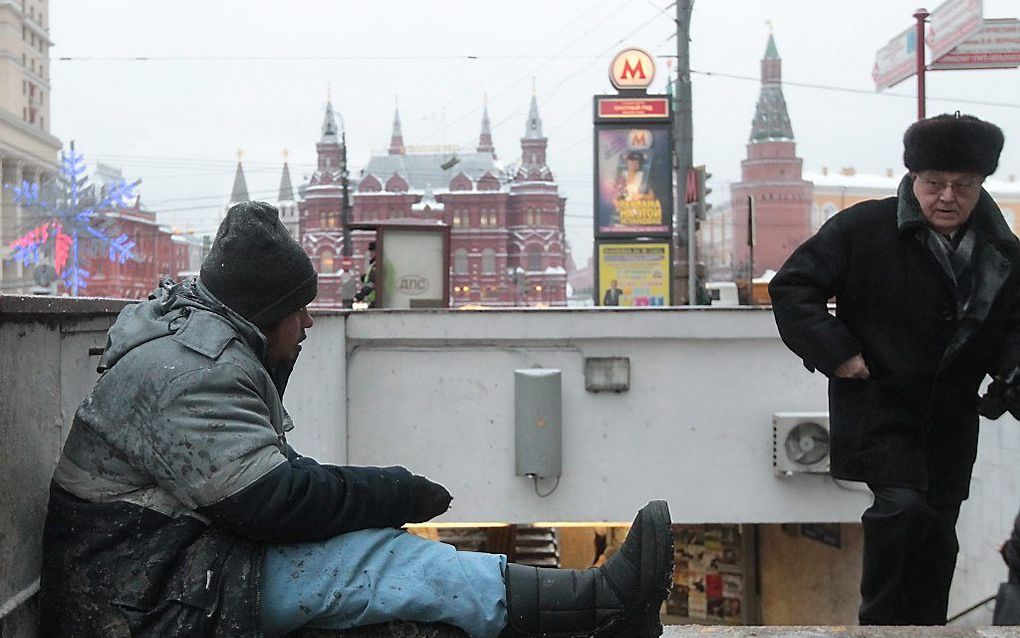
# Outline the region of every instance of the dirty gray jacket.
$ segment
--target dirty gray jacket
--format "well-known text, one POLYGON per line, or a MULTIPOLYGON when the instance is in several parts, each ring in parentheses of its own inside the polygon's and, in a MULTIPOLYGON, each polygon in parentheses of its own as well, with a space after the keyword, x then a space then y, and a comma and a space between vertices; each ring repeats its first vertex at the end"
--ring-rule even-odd
POLYGON ((358 529, 403 525, 414 507, 411 474, 404 468, 343 467, 324 465, 295 453, 286 442, 285 433, 292 425, 280 399, 288 371, 273 374, 264 363, 266 340, 257 328, 221 304, 194 279, 160 288, 151 300, 125 307, 111 329, 97 384, 76 414, 53 478, 45 527, 41 595, 42 636, 262 636, 259 619, 262 557, 267 544, 315 541, 358 529))

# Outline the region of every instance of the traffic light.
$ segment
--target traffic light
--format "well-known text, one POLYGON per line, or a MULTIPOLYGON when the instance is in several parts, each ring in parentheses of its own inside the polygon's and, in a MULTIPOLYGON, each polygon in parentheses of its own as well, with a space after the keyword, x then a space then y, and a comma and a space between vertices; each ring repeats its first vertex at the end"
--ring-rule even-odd
POLYGON ((705 165, 699 165, 694 167, 696 179, 696 219, 701 220, 705 218, 707 213, 711 206, 707 201, 707 195, 713 191, 707 186, 707 182, 713 175, 706 170, 705 165))

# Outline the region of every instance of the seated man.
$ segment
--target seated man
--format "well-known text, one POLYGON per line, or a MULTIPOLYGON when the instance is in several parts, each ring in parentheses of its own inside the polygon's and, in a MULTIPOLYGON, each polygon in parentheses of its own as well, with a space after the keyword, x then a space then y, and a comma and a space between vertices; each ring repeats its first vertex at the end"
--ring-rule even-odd
POLYGON ((478 637, 578 635, 651 637, 661 634, 658 612, 671 578, 672 547, 666 503, 656 500, 640 511, 621 550, 600 568, 583 571, 547 569, 507 564, 506 556, 456 551, 453 547, 415 537, 399 529, 405 523, 426 521, 446 511, 452 498, 445 488, 403 468, 325 466, 295 452, 285 440, 292 423, 280 400, 312 319, 305 308, 316 296, 317 276, 306 253, 288 234, 272 205, 245 201, 230 208, 197 280, 163 284, 151 300, 127 306, 110 329, 97 383, 76 414, 52 481, 45 531, 41 588, 42 636, 280 636, 301 627, 341 629, 393 620, 448 623, 478 637))

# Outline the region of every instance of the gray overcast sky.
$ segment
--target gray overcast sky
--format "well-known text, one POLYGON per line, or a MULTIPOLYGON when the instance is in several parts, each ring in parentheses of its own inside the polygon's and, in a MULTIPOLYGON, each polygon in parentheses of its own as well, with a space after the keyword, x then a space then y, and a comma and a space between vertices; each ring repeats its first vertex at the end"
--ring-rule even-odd
MULTIPOLYGON (((504 163, 518 158, 533 80, 549 145, 548 162, 568 199, 566 228, 578 266, 591 254, 592 164, 591 95, 611 91, 606 71, 612 54, 630 44, 660 55, 675 55, 673 8, 664 0, 517 0, 513 3, 458 0, 405 1, 219 0, 51 0, 52 131, 66 143, 73 138, 89 160, 122 166, 127 178, 142 178, 142 200, 167 224, 200 232, 212 230, 229 194, 238 147, 242 149, 251 196, 275 199, 284 147, 289 149, 293 177, 298 182, 312 170, 328 84, 346 123, 350 160, 355 170, 388 144, 395 97, 399 100, 406 145, 476 144, 484 95, 488 95, 496 152, 504 163), (168 58, 136 62, 135 57, 168 58)), ((728 195, 728 182, 738 178, 759 88, 759 66, 771 23, 783 64, 784 91, 806 171, 853 166, 864 173, 900 170, 901 134, 917 114, 914 79, 876 95, 870 75, 876 51, 909 25, 920 0, 697 0, 691 30, 695 163, 705 163, 714 177, 713 196, 728 195), (848 91, 798 85, 839 87, 848 91)), ((997 122, 1007 135, 997 178, 1020 173, 1020 70, 938 72, 928 74, 928 115, 958 110, 997 122)), ((984 17, 1018 17, 1020 6, 1015 0, 984 0, 984 17)), ((665 88, 667 58, 660 58, 654 91, 665 88)))

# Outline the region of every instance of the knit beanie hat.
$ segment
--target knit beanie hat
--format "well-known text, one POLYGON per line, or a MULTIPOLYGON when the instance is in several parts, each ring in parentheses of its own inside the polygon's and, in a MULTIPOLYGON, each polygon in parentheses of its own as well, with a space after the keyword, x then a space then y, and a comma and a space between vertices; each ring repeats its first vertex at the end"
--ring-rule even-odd
POLYGON ((969 115, 956 114, 944 114, 915 122, 907 130, 904 136, 904 164, 911 171, 933 170, 972 173, 988 176, 995 172, 1004 143, 1004 137, 1000 128, 993 124, 969 115))
POLYGON ((244 201, 231 206, 220 226, 209 253, 201 266, 200 280, 219 301, 260 328, 272 327, 280 320, 310 303, 317 295, 317 274, 303 248, 291 236, 280 220, 278 210, 270 204, 254 201, 244 201))

